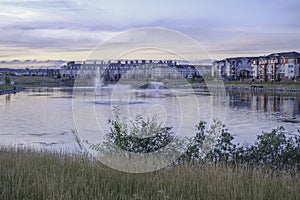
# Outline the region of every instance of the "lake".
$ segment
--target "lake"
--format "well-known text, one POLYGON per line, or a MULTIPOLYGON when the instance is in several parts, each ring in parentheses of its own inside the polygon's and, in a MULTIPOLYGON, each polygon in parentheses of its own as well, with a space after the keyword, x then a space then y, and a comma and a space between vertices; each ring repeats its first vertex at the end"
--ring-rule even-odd
POLYGON ((184 89, 176 91, 163 89, 159 90, 154 88, 147 90, 142 89, 136 90, 123 86, 119 88, 108 86, 100 89, 95 92, 84 89, 77 89, 73 95, 72 89, 54 88, 40 88, 28 89, 22 92, 0 96, 0 142, 5 145, 12 145, 27 146, 45 149, 62 149, 66 151, 73 151, 79 148, 73 132, 77 129, 82 140, 93 141, 100 141, 109 130, 107 120, 112 118, 112 108, 117 106, 122 118, 129 121, 140 115, 146 118, 156 115, 161 123, 165 126, 171 126, 176 134, 190 136, 195 134, 195 125, 201 120, 209 122, 215 119, 219 119, 225 124, 228 131, 236 137, 235 142, 243 143, 252 143, 262 131, 269 131, 282 125, 290 134, 298 134, 300 115, 300 97, 294 94, 267 94, 244 92, 230 92, 223 96, 213 95, 201 89, 193 90, 184 89))

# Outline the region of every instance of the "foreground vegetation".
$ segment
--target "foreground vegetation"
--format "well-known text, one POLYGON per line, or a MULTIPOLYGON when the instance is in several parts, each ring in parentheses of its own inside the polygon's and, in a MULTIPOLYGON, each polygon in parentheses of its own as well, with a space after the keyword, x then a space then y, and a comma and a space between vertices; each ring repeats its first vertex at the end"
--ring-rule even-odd
POLYGON ((165 157, 172 157, 175 151, 181 157, 172 159, 177 163, 210 164, 216 164, 223 163, 231 165, 241 165, 249 167, 260 168, 280 169, 281 170, 300 168, 300 129, 297 134, 290 134, 286 132, 283 127, 279 127, 269 132, 263 132, 263 134, 257 136, 257 140, 253 144, 243 145, 234 142, 234 136, 228 132, 224 125, 220 121, 216 120, 208 127, 204 121, 200 121, 195 128, 195 136, 191 138, 176 136, 173 132, 171 127, 163 127, 156 116, 146 119, 139 115, 133 120, 127 121, 121 117, 118 106, 113 109, 114 118, 108 121, 111 127, 106 136, 106 141, 99 144, 91 144, 91 148, 97 151, 105 156, 109 155, 113 152, 121 152, 118 150, 143 154, 153 152, 164 148, 163 153, 165 157))
POLYGON ((120 172, 106 167, 100 163, 86 157, 56 153, 36 152, 28 150, 15 150, 2 148, 0 152, 0 199, 102 199, 189 199, 300 199, 300 173, 294 170, 282 171, 264 168, 254 169, 250 167, 225 165, 220 163, 214 164, 195 165, 187 164, 178 165, 153 172, 144 174, 132 174, 120 172))

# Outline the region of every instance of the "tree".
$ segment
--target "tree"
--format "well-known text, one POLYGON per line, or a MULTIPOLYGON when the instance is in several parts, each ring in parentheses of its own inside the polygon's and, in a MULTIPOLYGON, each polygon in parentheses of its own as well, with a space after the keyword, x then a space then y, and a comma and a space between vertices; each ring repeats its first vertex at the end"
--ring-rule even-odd
POLYGON ((5 82, 5 84, 10 85, 11 83, 11 81, 8 75, 8 73, 6 73, 5 82))

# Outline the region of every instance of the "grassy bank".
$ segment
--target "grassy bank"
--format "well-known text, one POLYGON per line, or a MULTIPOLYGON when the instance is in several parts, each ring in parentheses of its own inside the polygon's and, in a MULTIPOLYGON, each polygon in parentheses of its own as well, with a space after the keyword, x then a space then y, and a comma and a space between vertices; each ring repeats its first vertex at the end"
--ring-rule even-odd
POLYGON ((14 89, 14 86, 10 85, 2 84, 4 85, 0 85, 0 91, 10 89, 14 89))
POLYGON ((95 161, 93 162, 83 157, 77 156, 68 156, 61 154, 34 152, 23 150, 15 151, 2 148, 0 152, 0 199, 103 199, 107 200, 112 199, 223 199, 300 199, 300 178, 298 173, 291 172, 275 171, 271 172, 265 169, 255 170, 248 168, 236 167, 232 167, 221 165, 183 165, 150 173, 142 174, 132 174, 120 172, 106 167, 100 163, 95 161))
POLYGON ((229 87, 233 86, 242 87, 249 87, 254 85, 255 86, 261 86, 265 88, 281 88, 296 89, 300 89, 300 82, 282 83, 272 83, 268 82, 264 83, 249 83, 237 81, 230 81, 225 83, 225 86, 229 86, 229 87))
POLYGON ((59 79, 54 78, 50 77, 32 76, 10 76, 11 81, 13 81, 16 86, 21 87, 57 87, 61 86, 61 80, 59 79))
MULTIPOLYGON (((73 87, 74 83, 74 80, 64 80, 56 78, 51 77, 35 76, 11 76, 10 78, 14 83, 16 86, 21 87, 59 87, 64 86, 69 87, 73 87)), ((85 80, 78 79, 76 82, 76 86, 86 86, 88 85, 93 86, 94 82, 95 81, 91 79, 85 80)))
MULTIPOLYGON (((67 80, 63 81, 59 79, 51 77, 31 76, 10 76, 11 81, 13 81, 17 87, 48 87, 73 86, 74 81, 67 80)), ((245 87, 249 88, 254 85, 257 86, 261 86, 265 88, 279 88, 296 89, 300 89, 300 82, 288 83, 272 83, 268 82, 264 83, 252 83, 236 81, 227 81, 229 82, 224 82, 224 86, 229 87, 245 87)), ((167 86, 172 88, 173 86, 184 85, 196 87, 203 87, 207 85, 205 82, 197 83, 199 82, 191 82, 187 84, 188 82, 180 79, 178 80, 162 80, 167 86)), ((125 79, 117 83, 129 84, 135 87, 139 87, 142 83, 146 83, 151 80, 129 80, 125 79)), ((77 80, 76 84, 80 86, 93 85, 93 80, 77 80)), ((220 82, 209 82, 210 85, 214 85, 219 86, 223 84, 220 82)), ((159 82, 160 80, 156 80, 159 82)))
POLYGON ((10 85, 4 84, 6 85, 0 85, 0 95, 7 94, 9 94, 19 92, 24 90, 24 88, 20 88, 14 85, 10 85))

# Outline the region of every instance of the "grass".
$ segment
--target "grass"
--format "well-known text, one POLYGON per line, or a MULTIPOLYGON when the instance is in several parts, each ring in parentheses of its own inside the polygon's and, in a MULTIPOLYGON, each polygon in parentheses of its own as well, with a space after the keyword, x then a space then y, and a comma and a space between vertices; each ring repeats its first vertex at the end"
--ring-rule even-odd
POLYGON ((21 87, 57 87, 61 86, 61 80, 59 79, 54 78, 50 77, 34 76, 10 76, 11 81, 13 81, 14 82, 16 86, 21 87))
MULTIPOLYGON (((62 86, 73 87, 75 81, 69 80, 62 81, 62 79, 60 79, 52 77, 34 76, 10 76, 11 81, 14 81, 15 85, 19 87, 58 87, 62 86)), ((94 81, 95 80, 83 80, 79 79, 76 81, 76 85, 78 86, 82 86, 93 85, 94 81)))
POLYGON ((186 164, 145 174, 130 174, 114 170, 104 166, 100 163, 79 155, 75 156, 67 155, 61 153, 35 152, 28 150, 14 150, 1 147, 0 154, 0 199, 102 199, 108 200, 113 199, 206 199, 300 199, 300 181, 299 172, 268 171, 267 169, 254 169, 239 167, 233 167, 222 165, 190 165, 186 164))
POLYGON ((236 81, 228 81, 223 83, 221 82, 217 82, 211 81, 206 84, 205 82, 197 83, 198 82, 193 82, 186 84, 185 85, 189 87, 201 87, 209 85, 210 86, 220 86, 224 85, 224 87, 236 87, 249 88, 252 86, 263 86, 263 88, 279 88, 296 89, 300 89, 300 82, 288 83, 272 83, 268 82, 264 83, 251 83, 236 81))
POLYGON ((272 83, 268 82, 262 83, 250 83, 235 81, 230 81, 225 83, 226 86, 235 86, 246 87, 250 87, 252 85, 258 86, 262 86, 266 88, 283 88, 296 89, 300 89, 300 82, 284 83, 272 83))
MULTIPOLYGON (((50 87, 69 86, 73 86, 74 82, 70 81, 65 81, 63 82, 59 79, 51 77, 31 76, 10 76, 11 81, 14 81, 16 86, 21 87, 50 87)), ((288 83, 272 83, 268 82, 264 83, 251 83, 236 81, 229 81, 224 83, 224 85, 229 87, 233 86, 242 87, 250 87, 251 85, 262 86, 265 88, 283 88, 296 89, 300 89, 300 82, 288 83)), ((168 86, 172 88, 172 87, 180 85, 186 85, 196 87, 202 86, 206 86, 206 83, 191 82, 187 84, 187 82, 183 80, 179 79, 180 80, 166 80, 162 81, 168 86)), ((129 84, 135 87, 141 86, 141 83, 145 83, 151 79, 147 79, 143 80, 122 79, 122 81, 120 82, 129 84)), ((79 85, 87 85, 94 84, 88 82, 85 80, 78 80, 76 84, 79 85)), ((208 84, 213 85, 219 86, 222 84, 211 82, 208 84)), ((159 81, 161 80, 156 80, 159 81)))
POLYGON ((4 85, 0 85, 0 91, 3 90, 9 89, 13 89, 15 87, 12 85, 2 84, 4 85))

